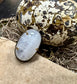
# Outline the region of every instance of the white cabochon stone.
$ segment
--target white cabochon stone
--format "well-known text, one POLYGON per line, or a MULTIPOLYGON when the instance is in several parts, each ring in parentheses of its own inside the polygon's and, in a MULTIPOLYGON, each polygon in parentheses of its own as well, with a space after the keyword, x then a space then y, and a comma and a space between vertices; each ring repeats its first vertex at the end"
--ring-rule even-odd
POLYGON ((31 30, 27 30, 21 37, 18 42, 16 46, 15 53, 17 58, 21 61, 26 61, 30 60, 37 51, 38 47, 39 48, 41 41, 41 36, 39 32, 33 29, 29 29, 31 30))

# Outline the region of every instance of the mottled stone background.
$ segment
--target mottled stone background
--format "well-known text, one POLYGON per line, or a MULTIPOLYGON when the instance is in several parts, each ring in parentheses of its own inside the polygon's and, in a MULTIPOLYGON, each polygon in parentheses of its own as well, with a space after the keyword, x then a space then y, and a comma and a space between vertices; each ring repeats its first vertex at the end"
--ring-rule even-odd
MULTIPOLYGON (((17 7, 21 0, 0 0, 1 4, 0 2, 0 19, 3 18, 7 18, 13 16, 15 16, 17 7)), ((77 3, 77 0, 75 0, 76 1, 77 3)))

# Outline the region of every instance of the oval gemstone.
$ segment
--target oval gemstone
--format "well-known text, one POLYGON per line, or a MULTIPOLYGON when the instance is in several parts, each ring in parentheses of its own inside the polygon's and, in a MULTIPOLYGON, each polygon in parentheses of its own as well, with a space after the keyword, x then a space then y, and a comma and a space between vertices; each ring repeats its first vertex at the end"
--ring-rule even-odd
POLYGON ((17 58, 21 61, 27 61, 32 58, 35 53, 36 53, 38 48, 39 48, 41 41, 41 36, 39 32, 33 29, 29 29, 31 30, 27 30, 20 38, 16 46, 15 53, 17 58))

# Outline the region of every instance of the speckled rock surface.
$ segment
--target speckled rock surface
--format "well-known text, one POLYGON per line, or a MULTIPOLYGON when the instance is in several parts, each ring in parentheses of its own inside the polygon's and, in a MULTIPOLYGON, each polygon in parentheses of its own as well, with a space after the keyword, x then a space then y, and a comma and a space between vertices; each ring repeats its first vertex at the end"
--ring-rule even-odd
POLYGON ((46 59, 42 57, 37 54, 35 55, 33 59, 32 59, 28 62, 21 62, 16 59, 14 52, 15 46, 16 44, 13 42, 9 40, 4 38, 0 38, 0 84, 77 84, 77 74, 73 73, 73 72, 66 69, 46 59))
POLYGON ((19 6, 18 5, 17 16, 18 25, 20 25, 21 31, 24 29, 26 29, 23 31, 26 31, 28 29, 33 28, 39 31, 40 31, 40 32, 42 36, 42 41, 46 44, 56 46, 63 45, 66 40, 71 38, 72 37, 77 35, 77 3, 75 1, 69 0, 22 0, 19 6))

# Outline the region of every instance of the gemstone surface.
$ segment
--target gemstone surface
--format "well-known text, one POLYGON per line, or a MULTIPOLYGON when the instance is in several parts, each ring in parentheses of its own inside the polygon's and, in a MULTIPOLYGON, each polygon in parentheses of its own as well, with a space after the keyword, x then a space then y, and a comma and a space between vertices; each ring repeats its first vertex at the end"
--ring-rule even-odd
POLYGON ((41 41, 41 36, 39 32, 33 29, 29 29, 31 30, 27 30, 20 38, 16 46, 15 53, 17 58, 22 61, 26 61, 30 60, 37 51, 40 45, 41 41))

